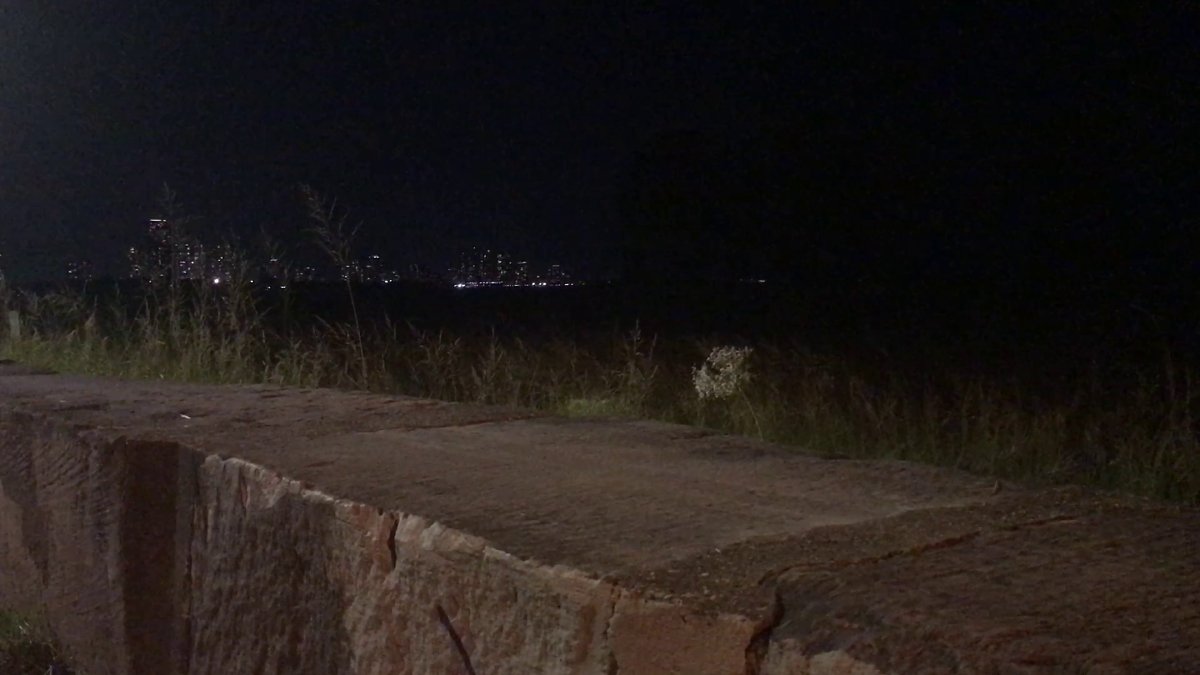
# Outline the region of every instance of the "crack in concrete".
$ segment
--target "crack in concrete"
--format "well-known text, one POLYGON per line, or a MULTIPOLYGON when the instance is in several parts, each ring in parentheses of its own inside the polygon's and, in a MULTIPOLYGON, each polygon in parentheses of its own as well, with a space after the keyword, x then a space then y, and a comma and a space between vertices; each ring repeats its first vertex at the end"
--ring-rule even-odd
POLYGON ((477 675, 469 653, 461 637, 454 627, 442 605, 439 603, 435 605, 435 610, 439 621, 448 633, 455 649, 462 662, 467 675, 477 675))
POLYGON ((390 574, 395 570, 398 560, 398 555, 396 539, 401 520, 398 514, 394 514, 393 521, 389 529, 386 544, 390 557, 390 565, 387 573, 390 574))
POLYGON ((364 432, 369 434, 373 433, 388 432, 413 433, 424 431, 431 431, 461 428, 467 428, 492 424, 502 424, 519 421, 544 419, 549 416, 542 414, 523 414, 519 415, 508 416, 475 421, 419 426, 400 425, 381 429, 364 432))
POLYGON ((1012 524, 998 527, 998 531, 1014 531, 1034 527, 1039 527, 1047 525, 1074 522, 1079 520, 1078 516, 1062 515, 1051 517, 1012 524))
POLYGON ((616 617, 616 609, 622 590, 614 583, 609 596, 608 610, 602 635, 602 647, 607 650, 607 658, 606 675, 619 675, 620 667, 613 644, 612 635, 613 624, 616 617))
POLYGON ((56 413, 82 411, 107 411, 111 406, 106 402, 100 402, 83 402, 72 404, 66 404, 52 407, 47 410, 50 412, 56 413))
POLYGON ((762 668, 768 654, 773 632, 783 621, 785 613, 785 609, 781 594, 776 590, 772 590, 773 596, 771 610, 749 641, 745 650, 745 675, 761 675, 762 668))
MULTIPOLYGON (((786 612, 782 597, 777 588, 778 579, 789 572, 804 567, 804 565, 791 565, 769 571, 758 580, 759 585, 777 584, 771 591, 773 597, 771 610, 761 626, 752 636, 745 650, 745 675, 760 675, 769 652, 774 630, 783 624, 786 612)), ((813 565, 812 567, 828 570, 845 568, 878 563, 904 555, 918 555, 922 553, 954 547, 974 540, 988 532, 984 530, 973 530, 963 534, 904 549, 889 551, 878 556, 839 561, 824 565, 813 565)), ((995 532, 1013 532, 1025 529, 1078 521, 1076 516, 1060 515, 1051 517, 1020 522, 995 528, 995 532)))
POLYGON ((903 555, 914 555, 930 551, 952 547, 974 539, 981 535, 984 531, 976 530, 957 536, 904 549, 898 549, 886 552, 880 555, 856 559, 838 560, 822 564, 798 564, 779 567, 768 571, 759 578, 758 585, 763 586, 777 582, 780 577, 793 571, 807 569, 806 571, 840 569, 878 563, 903 555))
POLYGON ((973 530, 959 535, 903 549, 892 550, 876 556, 854 559, 835 561, 824 564, 800 564, 784 566, 770 570, 762 575, 757 582, 761 587, 776 582, 783 575, 806 567, 810 570, 835 570, 874 564, 905 555, 918 555, 928 552, 954 547, 976 539, 989 532, 1011 532, 1054 524, 1078 521, 1078 517, 1067 515, 1061 515, 999 526, 992 530, 973 530))

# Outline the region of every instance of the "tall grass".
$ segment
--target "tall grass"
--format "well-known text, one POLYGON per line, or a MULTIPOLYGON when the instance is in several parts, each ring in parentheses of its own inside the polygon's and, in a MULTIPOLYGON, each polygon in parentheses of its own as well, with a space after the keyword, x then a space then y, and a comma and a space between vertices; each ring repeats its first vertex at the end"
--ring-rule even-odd
POLYGON ((72 671, 65 663, 63 651, 45 622, 31 621, 25 617, 6 610, 0 610, 0 673, 7 675, 69 675, 72 671))
POLYGON ((1132 372, 1106 386, 1090 379, 1065 396, 1037 396, 1015 384, 1002 386, 979 375, 872 373, 833 356, 813 353, 799 344, 756 344, 745 366, 748 377, 735 397, 702 399, 696 389, 695 370, 718 344, 713 341, 669 341, 646 336, 637 327, 596 340, 541 339, 535 342, 497 333, 453 334, 394 323, 316 324, 304 329, 275 330, 247 280, 235 278, 220 286, 178 286, 176 292, 149 293, 128 313, 128 299, 92 305, 74 291, 17 297, 5 291, 0 305, 22 307, 23 335, 6 335, 0 345, 1 356, 67 372, 149 379, 217 383, 258 383, 371 390, 462 402, 535 408, 565 415, 646 418, 696 425, 797 447, 801 451, 832 457, 906 459, 1021 480, 1081 483, 1178 501, 1200 503, 1200 448, 1194 414, 1197 392, 1190 372, 1166 358, 1157 371, 1132 372))

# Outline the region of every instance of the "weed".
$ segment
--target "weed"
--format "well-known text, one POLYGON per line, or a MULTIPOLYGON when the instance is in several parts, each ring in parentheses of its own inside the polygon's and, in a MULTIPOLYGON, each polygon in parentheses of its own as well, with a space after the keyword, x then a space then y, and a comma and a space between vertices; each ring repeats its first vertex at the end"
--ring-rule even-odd
POLYGON ((60 648, 48 629, 15 613, 7 611, 0 611, 0 673, 15 675, 68 675, 72 672, 66 665, 60 648))

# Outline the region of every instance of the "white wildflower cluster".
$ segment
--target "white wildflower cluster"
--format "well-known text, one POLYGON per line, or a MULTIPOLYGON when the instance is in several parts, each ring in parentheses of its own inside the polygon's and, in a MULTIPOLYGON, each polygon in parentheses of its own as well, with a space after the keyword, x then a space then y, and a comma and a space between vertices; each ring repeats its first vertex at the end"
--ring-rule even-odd
POLYGON ((697 369, 693 367, 693 380, 696 392, 701 400, 712 399, 723 399, 734 396, 751 378, 747 362, 754 349, 749 347, 742 348, 725 346, 713 349, 702 366, 697 369))

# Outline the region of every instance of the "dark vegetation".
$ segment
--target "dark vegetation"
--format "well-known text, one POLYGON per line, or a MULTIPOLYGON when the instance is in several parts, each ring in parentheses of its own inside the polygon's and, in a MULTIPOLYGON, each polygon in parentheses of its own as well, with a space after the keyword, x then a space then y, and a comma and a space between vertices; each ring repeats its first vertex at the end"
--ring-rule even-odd
POLYGON ((452 400, 534 407, 567 414, 631 416, 702 425, 795 446, 800 451, 840 457, 909 459, 1023 480, 1082 483, 1185 502, 1200 502, 1200 451, 1195 420, 1196 398, 1186 344, 1163 317, 1144 308, 1095 305, 1091 316, 1058 314, 1053 304, 1024 312, 979 300, 950 300, 912 288, 854 292, 769 284, 612 284, 561 288, 456 290, 415 286, 385 288, 335 284, 274 284, 246 278, 219 288, 207 285, 149 286, 105 285, 9 294, 9 305, 22 307, 23 335, 3 343, 4 356, 66 371, 209 382, 269 382, 288 385, 359 388, 452 400), (753 348, 732 396, 701 398, 694 377, 714 348, 727 345, 753 348))

